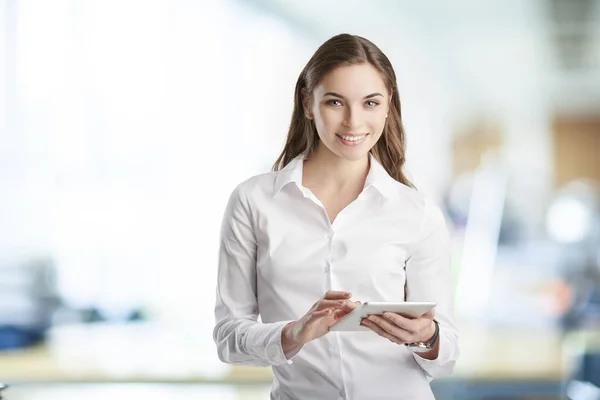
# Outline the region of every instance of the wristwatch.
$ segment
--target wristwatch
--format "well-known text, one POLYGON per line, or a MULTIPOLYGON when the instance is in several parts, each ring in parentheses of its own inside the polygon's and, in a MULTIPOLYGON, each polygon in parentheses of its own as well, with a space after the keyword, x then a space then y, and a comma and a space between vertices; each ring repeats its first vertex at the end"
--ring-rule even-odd
POLYGON ((432 350, 435 345, 438 339, 439 335, 439 322, 434 319, 433 321, 435 324, 435 331, 433 337, 428 342, 424 342, 406 343, 405 346, 411 350, 415 352, 426 352, 432 350))

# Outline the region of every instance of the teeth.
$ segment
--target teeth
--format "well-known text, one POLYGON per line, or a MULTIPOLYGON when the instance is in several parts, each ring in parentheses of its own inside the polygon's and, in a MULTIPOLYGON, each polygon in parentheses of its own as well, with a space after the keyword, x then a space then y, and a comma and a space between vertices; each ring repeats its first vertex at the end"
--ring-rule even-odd
POLYGON ((342 138, 343 139, 347 141, 358 141, 365 137, 364 136, 365 135, 360 136, 341 136, 342 138))

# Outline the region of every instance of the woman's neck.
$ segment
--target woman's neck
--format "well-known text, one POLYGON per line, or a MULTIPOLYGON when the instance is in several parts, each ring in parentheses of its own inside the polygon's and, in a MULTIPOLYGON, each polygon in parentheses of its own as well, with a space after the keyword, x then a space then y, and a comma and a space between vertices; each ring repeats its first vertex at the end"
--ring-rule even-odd
POLYGON ((362 190, 369 170, 369 158, 368 154, 364 157, 355 161, 350 161, 337 156, 321 144, 309 158, 305 160, 303 167, 303 180, 302 184, 310 189, 317 188, 327 188, 327 191, 336 192, 362 190))

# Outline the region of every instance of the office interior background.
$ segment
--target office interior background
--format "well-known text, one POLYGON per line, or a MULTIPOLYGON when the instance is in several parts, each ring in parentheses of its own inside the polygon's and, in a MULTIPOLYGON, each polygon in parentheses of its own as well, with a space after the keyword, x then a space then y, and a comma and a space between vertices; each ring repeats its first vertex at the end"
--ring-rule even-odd
POLYGON ((0 9, 0 381, 11 385, 3 394, 9 400, 130 398, 143 399, 267 399, 272 377, 269 369, 231 366, 220 363, 212 338, 219 228, 226 201, 239 181, 269 170, 283 146, 291 114, 296 78, 314 51, 326 38, 344 32, 365 36, 389 56, 396 70, 407 138, 407 171, 419 189, 443 208, 452 234, 456 318, 461 330, 461 356, 452 377, 431 382, 437 399, 600 399, 600 2, 596 0, 317 1, 253 0, 1 0, 0 9))

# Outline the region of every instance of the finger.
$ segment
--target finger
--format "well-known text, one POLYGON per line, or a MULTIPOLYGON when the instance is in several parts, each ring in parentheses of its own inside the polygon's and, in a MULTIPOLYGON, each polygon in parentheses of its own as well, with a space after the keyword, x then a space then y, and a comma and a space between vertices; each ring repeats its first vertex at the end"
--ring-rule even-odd
POLYGON ((404 342, 399 338, 389 333, 384 330, 379 326, 371 321, 367 320, 362 320, 364 321, 360 324, 367 327, 379 335, 395 343, 399 344, 403 344, 404 342))
POLYGON ((352 302, 348 300, 321 300, 315 309, 320 310, 327 308, 336 308, 350 311, 357 307, 352 302))
POLYGON ((412 332, 416 330, 415 324, 415 320, 408 318, 396 313, 388 312, 384 312, 383 317, 391 322, 398 327, 407 331, 412 332))
POLYGON ((316 318, 322 317, 332 313, 332 310, 330 309, 324 309, 326 310, 322 310, 314 312, 311 315, 311 317, 316 318))
POLYGON ((346 315, 351 311, 339 308, 325 308, 325 309, 313 312, 311 315, 311 319, 315 320, 323 317, 328 318, 335 322, 346 315))
POLYGON ((323 299, 335 300, 338 299, 347 299, 351 297, 351 293, 350 292, 342 291, 327 291, 324 295, 323 299))
POLYGON ((319 311, 313 312, 310 317, 309 322, 310 325, 315 325, 330 326, 334 324, 338 320, 334 316, 335 310, 330 308, 319 311))
POLYGON ((336 309, 335 309, 332 314, 334 318, 336 321, 342 318, 351 312, 350 310, 336 309))
POLYGON ((421 316, 421 318, 423 318, 434 319, 436 311, 436 310, 435 306, 434 308, 430 310, 426 313, 421 316))
POLYGON ((367 321, 373 322, 385 331, 390 334, 394 336, 408 341, 411 339, 412 333, 405 330, 388 321, 388 320, 380 316, 376 315, 370 315, 367 319, 367 321))
POLYGON ((327 325, 331 326, 336 323, 342 318, 348 314, 348 312, 340 309, 336 309, 328 308, 330 309, 323 310, 312 314, 315 315, 316 313, 315 320, 322 319, 327 319, 327 325))
POLYGON ((316 319, 324 317, 328 317, 332 315, 334 310, 330 308, 329 308, 327 309, 326 309, 314 312, 311 315, 311 319, 316 319))

